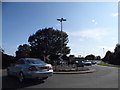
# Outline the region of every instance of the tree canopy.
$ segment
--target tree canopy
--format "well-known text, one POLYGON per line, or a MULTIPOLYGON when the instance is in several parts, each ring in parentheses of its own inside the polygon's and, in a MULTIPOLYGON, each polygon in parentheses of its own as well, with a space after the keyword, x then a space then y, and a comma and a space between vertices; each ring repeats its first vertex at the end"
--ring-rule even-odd
POLYGON ((59 55, 63 54, 61 55, 66 55, 70 53, 70 50, 68 46, 67 45, 68 41, 68 37, 67 33, 59 31, 60 30, 56 30, 52 28, 46 28, 38 30, 35 34, 31 35, 30 36, 28 40, 28 41, 31 46, 31 55, 34 57, 38 57, 38 58, 42 56, 45 56, 53 54, 54 55, 59 55))
POLYGON ((114 52, 108 51, 107 52, 104 58, 103 59, 104 62, 107 62, 111 64, 120 65, 120 44, 117 44, 114 50, 114 52))
POLYGON ((0 68, 6 68, 6 67, 10 66, 10 64, 15 62, 16 60, 16 58, 14 56, 8 55, 3 52, 0 51, 2 56, 2 60, 1 64, 2 62, 2 67, 0 65, 0 68))
POLYGON ((94 60, 95 58, 95 56, 91 54, 92 55, 88 55, 84 58, 90 60, 94 60))
POLYGON ((18 50, 17 52, 16 50, 16 56, 17 58, 21 58, 30 57, 31 49, 30 45, 26 44, 22 44, 24 45, 19 45, 18 50))
POLYGON ((87 61, 87 59, 90 60, 101 60, 101 57, 100 56, 96 56, 91 54, 89 56, 88 54, 85 58, 87 61))

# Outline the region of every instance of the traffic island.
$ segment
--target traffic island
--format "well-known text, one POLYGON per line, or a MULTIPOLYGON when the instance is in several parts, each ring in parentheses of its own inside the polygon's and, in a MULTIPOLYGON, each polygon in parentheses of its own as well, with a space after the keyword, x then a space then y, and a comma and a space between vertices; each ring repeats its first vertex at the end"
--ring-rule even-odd
POLYGON ((96 70, 88 67, 78 67, 64 66, 56 66, 58 67, 54 67, 54 69, 52 70, 54 70, 53 74, 78 74, 91 73, 95 71, 96 70))

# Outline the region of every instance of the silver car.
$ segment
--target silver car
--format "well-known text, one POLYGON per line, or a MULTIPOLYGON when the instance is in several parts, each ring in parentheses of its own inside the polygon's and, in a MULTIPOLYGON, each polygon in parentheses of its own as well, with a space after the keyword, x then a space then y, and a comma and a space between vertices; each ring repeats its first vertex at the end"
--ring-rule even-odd
POLYGON ((35 78, 46 79, 50 76, 52 76, 53 72, 53 68, 51 64, 48 64, 43 61, 39 59, 33 58, 22 58, 18 60, 18 62, 17 60, 15 64, 11 64, 7 69, 7 72, 8 76, 17 76, 18 77, 20 82, 22 82, 26 79, 31 78, 35 78))
POLYGON ((85 60, 81 62, 85 65, 92 65, 92 62, 89 60, 85 60))

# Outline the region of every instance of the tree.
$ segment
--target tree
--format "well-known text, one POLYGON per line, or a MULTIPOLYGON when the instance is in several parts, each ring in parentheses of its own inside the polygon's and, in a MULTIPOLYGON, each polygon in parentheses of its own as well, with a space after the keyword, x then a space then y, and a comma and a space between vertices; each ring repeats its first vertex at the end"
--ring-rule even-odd
POLYGON ((68 40, 68 36, 67 33, 59 31, 60 30, 55 30, 52 28, 46 28, 38 30, 35 34, 31 35, 28 40, 29 44, 31 45, 32 55, 34 57, 40 58, 44 56, 51 55, 51 54, 54 55, 59 55, 61 54, 66 55, 70 53, 70 51, 69 47, 67 47, 68 40))
POLYGON ((110 51, 107 51, 105 57, 103 59, 104 62, 107 62, 112 64, 113 62, 113 55, 115 54, 110 51))
POLYGON ((90 60, 94 60, 95 58, 95 56, 91 54, 92 55, 88 55, 84 58, 90 60))
POLYGON ((6 68, 6 67, 10 66, 11 63, 15 63, 16 59, 14 56, 9 55, 2 53, 2 68, 6 68))
POLYGON ((17 52, 16 50, 16 56, 17 58, 21 58, 30 57, 31 50, 30 45, 24 44, 23 45, 19 45, 18 50, 17 52))
POLYGON ((120 65, 120 44, 116 44, 116 46, 113 53, 109 51, 108 50, 104 58, 103 59, 104 62, 107 62, 111 64, 120 65))
POLYGON ((97 60, 101 60, 101 57, 100 56, 96 56, 95 59, 97 60))
POLYGON ((120 44, 117 44, 114 51, 114 64, 120 65, 120 44))
POLYGON ((116 46, 114 50, 115 53, 119 53, 120 51, 120 44, 116 44, 116 46))
POLYGON ((69 60, 68 64, 73 64, 74 62, 75 55, 69 55, 69 60))

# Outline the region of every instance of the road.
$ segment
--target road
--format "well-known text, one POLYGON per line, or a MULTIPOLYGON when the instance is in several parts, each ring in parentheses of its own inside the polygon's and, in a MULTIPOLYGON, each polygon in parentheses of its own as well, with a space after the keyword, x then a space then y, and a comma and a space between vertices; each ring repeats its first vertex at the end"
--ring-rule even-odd
POLYGON ((105 66, 93 65, 95 66, 91 66, 91 68, 95 68, 96 70, 96 71, 92 73, 78 74, 54 74, 51 78, 50 76, 47 80, 43 81, 29 80, 24 83, 22 84, 24 85, 19 84, 16 78, 11 78, 6 76, 6 72, 4 70, 3 74, 3 78, 2 76, 3 82, 2 81, 3 88, 14 88, 18 89, 27 88, 118 88, 118 68, 114 67, 109 67, 105 66))

